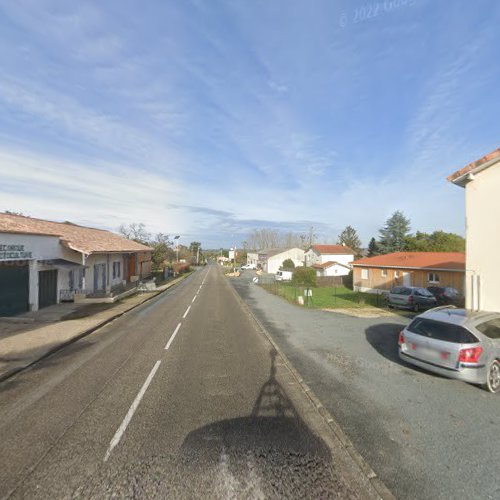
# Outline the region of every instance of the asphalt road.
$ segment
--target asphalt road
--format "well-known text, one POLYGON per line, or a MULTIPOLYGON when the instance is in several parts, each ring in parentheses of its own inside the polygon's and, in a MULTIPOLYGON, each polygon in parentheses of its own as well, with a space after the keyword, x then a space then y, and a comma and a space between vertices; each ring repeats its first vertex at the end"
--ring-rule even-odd
POLYGON ((372 319, 352 317, 340 314, 300 308, 270 294, 250 281, 254 273, 246 272, 241 277, 231 280, 234 286, 324 405, 337 420, 361 454, 398 498, 418 499, 439 498, 500 499, 500 453, 499 440, 500 418, 500 398, 474 386, 433 375, 405 364, 397 358, 397 334, 409 320, 402 317, 372 319))
POLYGON ((373 490, 329 433, 326 425, 271 345, 258 329, 217 266, 208 266, 172 289, 20 374, 0 384, 0 498, 37 498, 169 497, 178 498, 366 498, 373 490))

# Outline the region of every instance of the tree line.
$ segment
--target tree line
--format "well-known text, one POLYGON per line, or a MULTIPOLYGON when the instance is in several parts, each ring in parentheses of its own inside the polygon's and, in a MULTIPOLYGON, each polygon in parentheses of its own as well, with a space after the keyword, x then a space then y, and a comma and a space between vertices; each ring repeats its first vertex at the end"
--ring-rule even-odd
MULTIPOLYGON (((412 222, 401 211, 397 210, 390 216, 379 230, 378 238, 372 237, 366 250, 363 250, 362 243, 356 230, 353 226, 349 225, 339 234, 336 243, 347 246, 354 251, 355 258, 359 258, 364 255, 373 256, 401 251, 440 252, 465 252, 465 239, 460 235, 439 230, 429 233, 416 231, 413 235, 410 231, 412 222)), ((275 229, 255 229, 250 232, 247 239, 243 244, 244 250, 263 250, 273 248, 285 248, 298 247, 306 249, 313 245, 317 237, 312 226, 307 233, 282 232, 275 229)))
POLYGON ((132 223, 130 224, 123 224, 118 228, 119 233, 128 239, 132 240, 152 248, 152 260, 154 269, 163 269, 168 261, 170 263, 180 260, 186 260, 188 263, 201 262, 205 259, 201 248, 201 243, 195 241, 190 243, 189 247, 176 243, 174 239, 169 235, 161 232, 154 234, 147 231, 145 224, 141 223, 132 223))

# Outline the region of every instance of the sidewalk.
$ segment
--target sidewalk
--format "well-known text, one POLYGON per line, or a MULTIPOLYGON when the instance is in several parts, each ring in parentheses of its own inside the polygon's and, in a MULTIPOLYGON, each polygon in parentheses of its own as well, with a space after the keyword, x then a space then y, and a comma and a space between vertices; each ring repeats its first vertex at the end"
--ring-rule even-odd
POLYGON ((158 295, 187 277, 190 273, 159 287, 153 291, 132 295, 115 304, 95 304, 76 306, 72 304, 62 304, 40 311, 38 315, 33 315, 35 321, 26 323, 13 323, 0 320, 0 382, 8 378, 68 344, 94 331, 105 324, 158 295))

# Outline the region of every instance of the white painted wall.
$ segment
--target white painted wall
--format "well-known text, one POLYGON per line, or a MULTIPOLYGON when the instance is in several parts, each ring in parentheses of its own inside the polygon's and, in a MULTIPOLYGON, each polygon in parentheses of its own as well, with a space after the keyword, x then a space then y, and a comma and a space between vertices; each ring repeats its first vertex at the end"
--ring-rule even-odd
POLYGON ((346 267, 335 264, 335 265, 329 267, 320 271, 319 272, 318 276, 346 276, 349 274, 350 270, 346 267))
POLYGON ((305 253, 306 263, 307 266, 311 266, 317 264, 323 264, 327 262, 332 261, 338 262, 345 265, 350 265, 354 258, 354 254, 318 254, 315 250, 311 248, 305 253))
POLYGON ((288 259, 290 258, 294 263, 296 267, 301 267, 304 263, 304 250, 297 248, 293 248, 267 258, 267 265, 265 271, 270 274, 274 274, 278 271, 284 260, 288 259))
POLYGON ((258 253, 254 252, 248 252, 247 255, 247 264, 251 264, 257 266, 258 262, 259 264, 258 253))
POLYGON ((500 212, 500 161, 485 170, 476 174, 475 179, 467 183, 465 188, 466 194, 466 308, 500 312, 500 267, 499 263, 500 241, 500 227, 498 219, 500 212))

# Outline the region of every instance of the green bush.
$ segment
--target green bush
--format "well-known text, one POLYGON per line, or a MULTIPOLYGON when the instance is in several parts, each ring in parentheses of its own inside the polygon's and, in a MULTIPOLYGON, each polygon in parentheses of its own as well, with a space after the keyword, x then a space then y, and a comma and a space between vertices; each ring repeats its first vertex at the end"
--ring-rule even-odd
POLYGON ((302 286, 308 288, 313 288, 317 286, 316 272, 313 268, 307 267, 299 267, 294 270, 292 280, 292 284, 296 286, 302 286))
POLYGON ((291 270, 295 268, 295 265, 292 259, 288 258, 289 259, 284 260, 282 264, 281 269, 286 270, 291 270))
POLYGON ((351 290, 353 290, 353 271, 351 270, 348 275, 343 278, 343 285, 347 288, 351 290))

